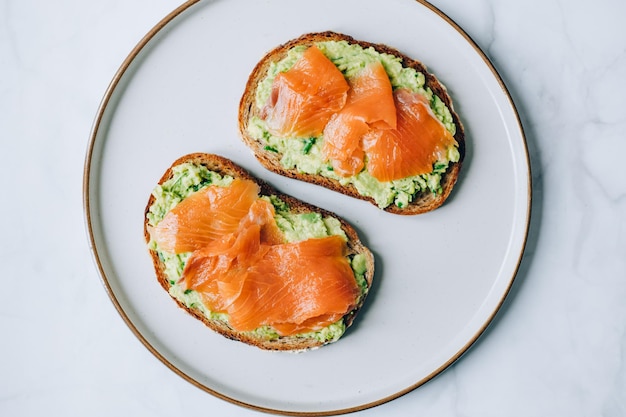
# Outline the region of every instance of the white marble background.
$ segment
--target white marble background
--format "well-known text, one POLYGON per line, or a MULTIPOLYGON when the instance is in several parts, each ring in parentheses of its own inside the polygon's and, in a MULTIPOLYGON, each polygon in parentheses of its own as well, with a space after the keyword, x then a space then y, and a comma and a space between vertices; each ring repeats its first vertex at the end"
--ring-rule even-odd
MULTIPOLYGON (((593 416, 614 417, 626 415, 626 23, 626 3, 622 0, 463 0, 435 0, 431 1, 465 29, 495 64, 515 100, 526 132, 533 168, 534 198, 531 230, 526 254, 511 295, 487 332, 461 360, 430 383, 388 404, 357 413, 364 416, 593 416)), ((82 195, 83 162, 92 121, 105 90, 115 71, 138 40, 159 20, 179 4, 179 0, 107 0, 96 2, 73 0, 0 0, 0 271, 0 416, 187 416, 191 415, 224 416, 259 415, 208 395, 174 374, 149 353, 124 324, 103 289, 89 252, 83 220, 82 195)))

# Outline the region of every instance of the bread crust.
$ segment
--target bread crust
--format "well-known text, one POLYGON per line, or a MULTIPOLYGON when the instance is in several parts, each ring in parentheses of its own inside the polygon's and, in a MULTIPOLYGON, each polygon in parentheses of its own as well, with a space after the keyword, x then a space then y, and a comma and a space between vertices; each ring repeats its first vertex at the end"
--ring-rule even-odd
POLYGON ((454 136, 457 142, 460 156, 459 161, 450 164, 446 173, 442 175, 441 184, 442 192, 437 194, 427 191, 420 192, 409 205, 401 208, 392 204, 382 210, 392 213, 406 215, 413 215, 428 212, 442 205, 451 193, 457 181, 465 154, 465 136, 464 129, 459 117, 454 110, 452 100, 445 87, 433 74, 429 73, 425 65, 393 48, 383 44, 377 44, 359 40, 347 35, 330 31, 322 32, 305 34, 276 47, 265 55, 257 64, 250 74, 240 101, 238 116, 238 122, 240 134, 243 141, 252 151, 254 155, 266 169, 287 177, 319 185, 346 195, 376 204, 373 198, 360 195, 353 185, 342 185, 339 181, 318 175, 309 174, 300 172, 296 169, 285 169, 280 162, 280 155, 264 149, 264 145, 248 134, 248 125, 252 116, 258 116, 259 112, 255 104, 256 89, 260 81, 264 79, 272 62, 277 62, 283 59, 291 48, 298 45, 309 46, 321 41, 340 41, 344 40, 351 44, 357 44, 365 48, 371 47, 379 52, 393 55, 401 58, 403 66, 412 68, 425 75, 425 86, 430 88, 446 105, 450 111, 457 129, 454 136))
MULTIPOLYGON (((176 160, 166 171, 157 184, 161 184, 173 177, 173 167, 188 162, 199 165, 203 165, 210 170, 220 174, 253 181, 259 185, 261 195, 275 195, 288 204, 292 212, 299 213, 317 212, 325 216, 332 216, 339 220, 342 228, 348 238, 348 255, 360 253, 366 255, 367 271, 365 278, 370 289, 374 275, 374 257, 370 250, 363 244, 354 228, 343 219, 333 213, 302 201, 278 191, 267 183, 253 176, 247 171, 227 158, 218 155, 205 153, 192 153, 184 156, 176 160)), ((188 307, 176 298, 172 297, 178 306, 216 332, 228 338, 252 345, 267 350, 300 351, 319 347, 327 343, 315 339, 290 336, 272 340, 263 339, 247 333, 238 332, 224 322, 207 318, 199 310, 188 307)), ((149 250, 158 282, 168 294, 171 286, 165 272, 165 265, 159 258, 158 253, 153 250, 149 250)), ((147 245, 150 241, 150 236, 147 215, 156 198, 150 194, 144 213, 144 238, 147 245)), ((357 306, 343 317, 346 328, 351 325, 365 301, 366 295, 364 295, 357 306)))

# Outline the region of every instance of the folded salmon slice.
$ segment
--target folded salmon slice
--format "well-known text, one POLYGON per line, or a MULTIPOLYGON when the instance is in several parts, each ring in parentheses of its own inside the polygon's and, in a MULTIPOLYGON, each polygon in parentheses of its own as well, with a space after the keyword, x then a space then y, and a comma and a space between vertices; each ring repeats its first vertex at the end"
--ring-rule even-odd
POLYGON ((264 325, 273 326, 280 334, 287 335, 320 329, 338 320, 355 306, 359 291, 352 269, 346 256, 346 241, 337 236, 287 243, 276 223, 274 205, 258 196, 259 188, 253 181, 235 179, 229 187, 210 186, 189 196, 171 210, 151 232, 161 249, 176 253, 192 251, 183 271, 181 280, 186 288, 197 291, 211 311, 229 313, 229 324, 237 331, 253 330, 264 325))
POLYGON ((271 325, 280 332, 296 332, 318 330, 338 320, 354 307, 359 291, 348 261, 345 256, 345 242, 341 237, 333 236, 325 238, 310 239, 296 243, 290 243, 270 246, 259 261, 250 268, 248 277, 243 286, 240 296, 230 307, 231 324, 242 330, 252 330, 266 324, 271 325))
POLYGON ((346 105, 342 111, 352 114, 359 118, 371 126, 384 129, 387 128, 395 128, 397 118, 391 83, 385 69, 381 63, 377 61, 369 64, 354 77, 350 82, 350 88, 346 105))
POLYGON ((249 331, 264 325, 271 325, 282 335, 318 330, 338 320, 354 307, 359 292, 351 267, 345 255, 345 241, 337 236, 305 240, 297 243, 272 244, 262 243, 259 225, 243 228, 240 234, 235 234, 221 242, 194 253, 188 263, 183 274, 187 287, 198 291, 211 311, 229 313, 229 324, 237 331, 249 331))
POLYGON ((432 172, 434 163, 438 160, 444 158, 449 147, 457 144, 452 135, 436 117, 432 111, 427 101, 422 95, 403 89, 399 89, 394 92, 397 114, 397 125, 395 129, 373 129, 364 136, 363 145, 367 160, 367 170, 378 180, 384 182, 432 172))
POLYGON ((288 71, 278 74, 274 80, 269 101, 261 111, 261 116, 267 123, 268 129, 271 133, 283 137, 302 137, 319 136, 332 115, 340 110, 345 105, 349 86, 343 75, 335 65, 315 46, 312 46, 306 50, 301 58, 288 71))
POLYGON ((151 236, 156 242, 161 250, 172 253, 192 252, 203 247, 214 240, 237 229, 241 220, 248 212, 251 205, 258 197, 259 188, 254 182, 236 179, 227 187, 210 186, 194 193, 183 200, 170 211, 166 215, 156 227, 150 229, 151 236))
POLYGON ((342 176, 354 176, 364 168, 363 136, 373 127, 381 129, 391 129, 396 127, 397 118, 391 83, 385 70, 380 61, 368 65, 354 78, 350 82, 350 87, 345 107, 339 112, 333 115, 323 131, 324 136, 323 155, 326 160, 330 160, 335 172, 342 176))
POLYGON ((274 209, 270 202, 258 199, 251 204, 248 214, 241 221, 236 231, 224 235, 206 245, 192 254, 183 272, 183 279, 187 288, 200 292, 208 306, 214 311, 224 311, 240 295, 241 287, 247 276, 249 267, 257 262, 270 245, 282 243, 284 238, 274 219, 274 209))
POLYGON ((345 177, 355 175, 363 169, 364 165, 364 151, 362 141, 364 135, 369 132, 370 128, 360 117, 348 112, 341 112, 334 115, 333 116, 324 130, 324 140, 322 149, 323 157, 331 163, 334 172, 345 177))

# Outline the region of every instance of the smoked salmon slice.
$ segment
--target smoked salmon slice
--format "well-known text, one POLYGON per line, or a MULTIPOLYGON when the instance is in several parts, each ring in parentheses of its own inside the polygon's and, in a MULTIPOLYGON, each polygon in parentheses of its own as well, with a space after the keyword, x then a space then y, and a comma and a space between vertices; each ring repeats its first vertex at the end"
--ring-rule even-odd
POLYGON ((380 62, 375 62, 368 65, 351 80, 346 105, 340 112, 332 116, 324 131, 323 156, 330 161, 335 172, 342 176, 354 176, 364 168, 363 136, 373 127, 381 129, 391 129, 396 127, 397 118, 391 83, 383 66, 380 62))
POLYGON ((193 254, 182 275, 187 287, 198 291, 211 311, 228 313, 229 323, 236 331, 249 331, 264 325, 271 325, 283 336, 320 329, 338 320, 354 307, 359 291, 351 267, 345 255, 346 245, 344 240, 338 236, 310 239, 295 243, 262 243, 259 224, 242 226, 239 234, 233 234, 193 254))
POLYGON ((267 200, 259 197, 259 188, 253 181, 236 179, 227 187, 210 186, 192 194, 175 206, 150 233, 161 249, 175 253, 192 252, 182 273, 181 282, 185 288, 197 291, 210 311, 228 313, 230 326, 237 331, 253 330, 265 325, 273 326, 280 335, 289 335, 321 329, 337 321, 354 307, 360 292, 347 256, 347 244, 343 237, 332 236, 287 243, 276 223, 274 206, 267 200))
POLYGON ((324 139, 322 149, 322 153, 325 160, 330 161, 334 171, 338 174, 345 177, 355 175, 363 169, 365 155, 362 142, 362 138, 370 129, 367 123, 361 118, 352 113, 346 112, 341 112, 334 115, 333 116, 324 130, 324 139))
POLYGON ((188 261, 183 272, 183 279, 187 288, 199 291, 203 296, 209 307, 214 311, 224 311, 229 304, 238 296, 249 266, 255 263, 269 245, 282 243, 284 239, 274 219, 274 209, 270 202, 257 198, 252 204, 247 215, 243 218, 235 232, 226 234, 194 252, 188 261))
POLYGON ((333 236, 325 238, 310 239, 299 242, 271 246, 259 261, 249 271, 249 275, 239 297, 228 310, 231 318, 231 325, 243 330, 251 330, 267 324, 272 325, 279 331, 299 332, 303 330, 318 330, 336 321, 353 308, 359 292, 352 270, 345 256, 345 242, 341 237, 333 236))
POLYGON ((397 125, 395 129, 374 129, 365 135, 363 145, 367 160, 367 168, 371 175, 380 181, 384 182, 432 172, 435 161, 443 158, 448 147, 456 145, 456 141, 452 135, 436 117, 432 111, 426 99, 421 95, 405 89, 399 89, 394 92, 397 114, 397 125))
POLYGON ((395 128, 397 118, 391 83, 383 65, 377 61, 369 64, 352 79, 349 81, 350 89, 348 93, 347 103, 342 112, 347 112, 355 115, 371 126, 381 128, 395 128))
POLYGON ((345 105, 349 88, 348 83, 337 67, 315 46, 311 46, 304 53, 288 71, 280 73, 274 79, 269 101, 261 111, 261 117, 266 121, 268 129, 273 134, 284 137, 304 137, 319 136, 332 115, 340 110, 345 105))
POLYGON ((184 199, 170 211, 166 215, 158 225, 151 230, 150 234, 162 250, 175 254, 194 251, 203 247, 217 238, 238 228, 240 221, 248 212, 251 205, 258 197, 259 188, 254 182, 245 180, 235 179, 231 185, 226 187, 211 186, 198 191, 184 199))
POLYGON ((198 291, 211 311, 229 313, 229 325, 238 331, 249 331, 264 325, 271 325, 282 335, 318 330, 338 320, 354 307, 359 291, 351 267, 345 255, 346 246, 344 240, 337 236, 304 240, 300 242, 275 244, 261 243, 260 226, 256 225, 243 227, 239 235, 234 234, 194 254, 187 264, 183 275, 187 288, 198 291))

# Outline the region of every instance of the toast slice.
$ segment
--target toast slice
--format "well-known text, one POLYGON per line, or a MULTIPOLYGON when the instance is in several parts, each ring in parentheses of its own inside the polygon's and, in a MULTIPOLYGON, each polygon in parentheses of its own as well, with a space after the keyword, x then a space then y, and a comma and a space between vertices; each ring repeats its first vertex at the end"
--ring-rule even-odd
MULTIPOLYGON (((452 100, 443 84, 421 63, 386 45, 360 41, 344 34, 329 31, 317 33, 309 33, 278 46, 265 55, 252 70, 241 98, 238 115, 239 131, 244 142, 252 151, 260 163, 267 169, 284 176, 316 184, 352 197, 368 201, 388 212, 409 215, 424 213, 441 206, 451 193, 457 181, 465 153, 465 138, 463 126, 453 107, 452 100), (332 51, 345 45, 358 46, 369 59, 374 55, 385 61, 383 65, 389 74, 391 67, 412 71, 412 88, 426 97, 437 116, 452 134, 458 146, 448 152, 450 158, 434 164, 432 173, 387 183, 377 183, 371 190, 372 177, 366 180, 341 178, 333 173, 328 161, 320 161, 320 152, 310 152, 312 143, 303 141, 302 152, 313 156, 308 157, 294 156, 292 151, 278 149, 272 142, 273 138, 264 125, 262 108, 270 93, 272 79, 278 73, 288 70, 295 60, 293 56, 313 45, 317 45, 344 74, 349 80, 351 68, 358 67, 359 62, 348 62, 345 54, 332 51), (318 158, 313 165, 311 158, 318 158)), ((400 77, 390 74, 393 89, 401 87, 400 77)), ((321 146, 324 137, 312 138, 315 146, 321 146)), ((361 59, 357 54, 353 54, 355 60, 361 59)))
POLYGON ((362 305, 371 286, 374 273, 374 258, 371 252, 361 241, 355 229, 344 220, 334 214, 279 192, 268 184, 254 177, 238 165, 226 158, 214 154, 196 153, 184 156, 175 161, 166 171, 159 181, 148 201, 145 211, 144 236, 159 284, 165 289, 181 308, 223 336, 267 350, 298 351, 315 348, 337 341, 353 322, 362 305), (181 277, 183 271, 189 258, 189 254, 173 254, 162 250, 151 235, 152 231, 171 209, 197 190, 212 186, 228 187, 228 180, 241 179, 253 181, 259 186, 261 197, 270 198, 278 214, 292 216, 317 214, 325 221, 316 225, 332 224, 334 228, 328 228, 330 234, 340 234, 348 242, 345 256, 350 263, 360 292, 352 308, 338 321, 321 330, 282 336, 268 326, 250 331, 237 331, 229 322, 228 313, 211 312, 197 292, 186 289, 181 277))

